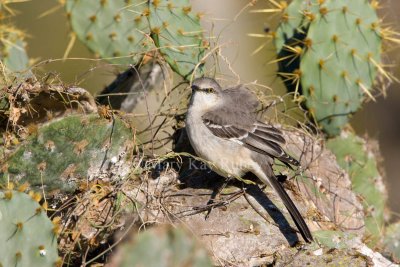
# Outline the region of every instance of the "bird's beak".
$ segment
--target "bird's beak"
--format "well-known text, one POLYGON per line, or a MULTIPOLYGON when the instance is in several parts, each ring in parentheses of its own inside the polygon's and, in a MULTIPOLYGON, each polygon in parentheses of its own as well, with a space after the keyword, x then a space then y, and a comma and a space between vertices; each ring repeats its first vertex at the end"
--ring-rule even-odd
POLYGON ((199 89, 199 87, 195 85, 192 85, 191 87, 192 91, 200 90, 199 89))

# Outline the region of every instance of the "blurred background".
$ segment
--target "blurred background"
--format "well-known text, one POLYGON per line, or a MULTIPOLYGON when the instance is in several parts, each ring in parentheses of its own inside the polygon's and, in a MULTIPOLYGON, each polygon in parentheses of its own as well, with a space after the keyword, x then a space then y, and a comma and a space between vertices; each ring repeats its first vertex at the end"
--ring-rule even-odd
MULTIPOLYGON (((263 34, 265 28, 274 29, 277 24, 279 16, 266 13, 249 13, 250 10, 260 9, 269 7, 268 0, 258 0, 254 6, 243 9, 249 4, 250 0, 192 0, 195 10, 205 14, 204 20, 205 28, 211 30, 205 35, 218 37, 218 42, 222 47, 222 55, 226 57, 230 63, 232 70, 225 66, 221 66, 221 73, 226 74, 226 79, 237 83, 239 76, 242 83, 256 82, 272 87, 275 94, 283 94, 285 90, 282 83, 275 75, 276 65, 267 63, 274 59, 272 43, 267 43, 268 39, 249 37, 251 33, 263 34), (265 44, 264 48, 256 54, 252 55, 255 50, 265 44)), ((40 71, 44 74, 53 74, 66 83, 78 85, 95 94, 99 92, 115 78, 116 69, 103 61, 93 60, 93 54, 77 40, 66 61, 61 60, 69 43, 68 28, 65 12, 55 0, 32 0, 11 6, 18 14, 12 19, 16 26, 28 34, 28 55, 37 62, 52 59, 41 66, 40 71)), ((379 141, 382 155, 384 159, 382 167, 386 170, 387 186, 389 191, 390 207, 396 214, 400 214, 400 194, 396 194, 400 187, 400 181, 397 167, 400 162, 400 84, 391 84, 386 98, 380 97, 376 103, 372 102, 363 105, 363 109, 354 116, 351 122, 359 136, 367 135, 379 141)), ((400 33, 400 0, 380 0, 382 7, 380 14, 385 26, 389 26, 400 33)), ((387 53, 386 63, 392 66, 391 70, 396 77, 400 77, 400 48, 391 48, 387 53)))

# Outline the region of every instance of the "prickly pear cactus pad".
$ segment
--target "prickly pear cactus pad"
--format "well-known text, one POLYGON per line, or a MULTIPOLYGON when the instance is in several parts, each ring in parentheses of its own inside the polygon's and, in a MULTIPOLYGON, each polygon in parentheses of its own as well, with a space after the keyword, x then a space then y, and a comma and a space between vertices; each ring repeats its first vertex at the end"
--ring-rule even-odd
POLYGON ((0 242, 2 247, 0 251, 0 266, 11 266, 18 267, 39 266, 43 267, 50 266, 55 266, 58 260, 57 243, 57 225, 54 225, 47 216, 45 210, 33 198, 34 195, 31 196, 27 194, 13 190, 0 191, 0 242))
POLYGON ((166 266, 182 267, 186 266, 199 267, 209 267, 213 266, 206 250, 198 244, 197 240, 181 229, 177 228, 175 229, 171 226, 166 226, 148 230, 139 234, 134 240, 134 242, 124 244, 120 249, 113 261, 113 266, 123 267, 140 266, 155 267, 166 266))
POLYGON ((367 146, 365 141, 351 133, 346 132, 342 132, 341 136, 335 138, 327 141, 327 148, 331 150, 336 156, 338 164, 347 172, 352 183, 353 191, 359 195, 364 208, 365 219, 364 220, 366 231, 365 235, 366 243, 371 246, 375 246, 382 236, 384 225, 384 210, 386 199, 385 187, 378 171, 376 158, 367 146))
POLYGON ((67 15, 73 30, 79 39, 97 55, 108 60, 113 63, 120 64, 131 64, 136 65, 141 59, 146 52, 152 49, 152 41, 149 35, 148 23, 146 18, 147 12, 147 5, 146 1, 133 0, 129 1, 123 0, 114 0, 110 1, 98 0, 86 1, 88 0, 67 0, 65 4, 67 15))
POLYGON ((58 189, 62 191, 73 191, 80 182, 85 182, 94 178, 101 179, 103 173, 114 167, 119 166, 116 178, 124 176, 129 168, 126 163, 132 154, 133 146, 133 135, 130 127, 121 120, 116 118, 113 122, 95 115, 82 116, 75 115, 53 121, 38 128, 36 133, 27 139, 2 165, 7 165, 8 169, 3 175, 3 179, 17 180, 21 182, 27 182, 34 186, 43 186, 47 190, 58 189))
MULTIPOLYGON (((149 0, 149 9, 150 15, 148 16, 152 35, 156 45, 173 70, 186 79, 191 75, 201 60, 203 56, 205 48, 205 43, 203 40, 203 30, 200 24, 200 14, 194 14, 191 9, 190 1, 186 0, 171 1, 167 0, 149 0)), ((193 76, 200 75, 201 69, 200 65, 193 76)))
POLYGON ((308 28, 308 21, 305 16, 308 12, 304 13, 298 11, 306 10, 312 14, 311 9, 314 13, 318 11, 317 10, 318 5, 312 5, 306 1, 302 0, 293 0, 289 5, 285 2, 281 7, 284 12, 281 19, 281 22, 274 35, 274 39, 275 47, 278 53, 281 52, 285 45, 288 45, 287 41, 291 39, 296 35, 306 33, 303 29, 308 28))
POLYGON ((0 59, 2 63, 3 63, 7 70, 15 72, 26 70, 28 68, 29 60, 25 48, 26 45, 23 38, 23 33, 15 29, 13 29, 3 24, 0 28, 0 59))
POLYGON ((388 254, 396 260, 396 262, 400 262, 400 222, 397 222, 390 225, 386 228, 386 231, 383 240, 384 248, 384 252, 388 254))
POLYGON ((382 42, 378 17, 375 9, 368 1, 362 0, 346 1, 348 0, 304 1, 294 0, 283 12, 282 22, 275 36, 277 49, 280 56, 280 74, 296 86, 289 89, 296 91, 295 98, 301 92, 305 99, 305 103, 312 117, 321 125, 325 132, 332 136, 340 133, 340 129, 347 123, 350 115, 358 110, 365 97, 374 99, 371 92, 378 70, 382 70, 380 57, 382 42))

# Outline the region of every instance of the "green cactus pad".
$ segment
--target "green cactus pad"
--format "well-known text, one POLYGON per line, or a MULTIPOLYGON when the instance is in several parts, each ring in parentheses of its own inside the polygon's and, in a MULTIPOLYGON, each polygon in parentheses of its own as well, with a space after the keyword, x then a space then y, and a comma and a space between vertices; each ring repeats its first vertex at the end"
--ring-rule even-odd
MULTIPOLYGON (((200 24, 200 15, 194 14, 191 10, 190 1, 186 0, 171 1, 167 0, 151 0, 149 3, 149 21, 153 38, 157 47, 173 70, 183 77, 188 78, 193 72, 201 60, 205 50, 205 45, 203 39, 203 29, 200 24)), ((195 78, 201 74, 201 65, 194 74, 195 78)))
POLYGON ((8 166, 8 173, 3 174, 3 182, 8 178, 12 181, 27 182, 33 186, 39 186, 43 184, 46 190, 58 189, 66 192, 73 191, 80 182, 86 182, 90 175, 96 175, 105 169, 109 168, 113 157, 117 163, 124 163, 132 153, 133 147, 133 135, 129 126, 119 119, 112 121, 93 115, 83 116, 75 115, 53 121, 40 127, 37 132, 27 139, 5 162, 8 166))
POLYGON ((26 267, 31 266, 39 266, 43 267, 50 266, 55 266, 58 260, 57 243, 57 237, 54 230, 54 226, 40 205, 27 194, 20 192, 11 190, 9 191, 0 191, 0 241, 2 245, 0 252, 0 266, 26 267))
POLYGON ((398 263, 400 260, 400 222, 399 222, 389 225, 386 229, 386 231, 383 240, 384 248, 384 252, 389 254, 389 256, 393 257, 398 263))
POLYGON ((341 231, 323 230, 313 231, 313 235, 316 240, 319 243, 329 248, 340 249, 351 248, 354 242, 354 239, 358 238, 357 237, 357 235, 353 233, 345 233, 341 231))
POLYGON ((112 266, 125 267, 137 266, 156 267, 165 267, 169 266, 180 267, 188 266, 197 267, 209 267, 213 266, 206 250, 200 246, 194 237, 189 236, 186 232, 181 229, 175 229, 170 226, 145 231, 137 236, 132 243, 124 244, 117 255, 118 262, 112 266))
POLYGON ((29 64, 29 59, 26 52, 25 48, 26 44, 25 45, 23 33, 16 30, 12 29, 7 26, 0 26, 0 34, 1 38, 0 43, 0 59, 5 66, 7 70, 14 72, 24 71, 28 68, 29 64))
POLYGON ((384 226, 384 210, 386 199, 384 191, 384 185, 381 177, 378 171, 377 162, 375 157, 371 151, 366 146, 365 141, 351 133, 343 132, 341 136, 335 138, 327 141, 327 148, 331 150, 335 155, 338 163, 349 175, 352 182, 353 191, 359 195, 364 208, 365 217, 364 221, 366 230, 366 243, 371 246, 375 246, 381 238, 384 226))
POLYGON ((152 40, 149 36, 150 33, 147 20, 145 16, 148 11, 146 1, 132 0, 133 1, 119 0, 108 1, 100 0, 94 0, 90 1, 84 0, 67 0, 65 5, 70 23, 78 38, 97 55, 113 63, 120 64, 131 64, 136 65, 147 51, 151 50, 153 46, 152 40))
POLYGON ((274 41, 277 52, 280 53, 286 44, 287 45, 288 40, 292 39, 296 34, 305 34, 309 23, 309 20, 303 15, 309 13, 311 14, 317 11, 317 5, 311 5, 311 3, 303 0, 294 0, 287 7, 284 11, 281 20, 281 22, 274 36, 274 41))
POLYGON ((311 114, 327 133, 332 136, 339 134, 341 129, 348 121, 350 115, 358 110, 366 96, 373 98, 370 92, 373 86, 378 70, 378 66, 381 61, 380 57, 382 42, 379 26, 379 19, 375 10, 368 1, 362 0, 347 1, 343 0, 330 0, 322 1, 312 0, 309 5, 305 5, 306 1, 293 1, 289 6, 284 16, 285 20, 279 28, 276 35, 276 46, 281 58, 288 57, 280 62, 280 73, 290 73, 296 72, 300 79, 300 90, 306 101, 305 103, 311 114), (302 33, 295 37, 295 31, 302 33), (286 53, 281 53, 286 49, 286 53))

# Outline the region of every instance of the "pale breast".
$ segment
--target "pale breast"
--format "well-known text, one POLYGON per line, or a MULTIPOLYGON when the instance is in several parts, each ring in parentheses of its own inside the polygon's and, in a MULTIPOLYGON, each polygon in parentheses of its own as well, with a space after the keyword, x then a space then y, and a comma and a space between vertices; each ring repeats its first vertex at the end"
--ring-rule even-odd
POLYGON ((222 176, 227 176, 226 173, 237 176, 241 176, 249 170, 251 166, 247 166, 245 159, 249 159, 251 151, 237 143, 230 140, 220 138, 212 134, 210 130, 204 125, 201 119, 193 116, 188 111, 186 123, 187 132, 191 143, 198 156, 213 163, 218 168, 213 168, 210 164, 209 167, 222 176), (227 173, 222 172, 219 170, 223 170, 227 173))

